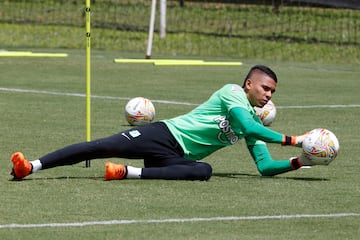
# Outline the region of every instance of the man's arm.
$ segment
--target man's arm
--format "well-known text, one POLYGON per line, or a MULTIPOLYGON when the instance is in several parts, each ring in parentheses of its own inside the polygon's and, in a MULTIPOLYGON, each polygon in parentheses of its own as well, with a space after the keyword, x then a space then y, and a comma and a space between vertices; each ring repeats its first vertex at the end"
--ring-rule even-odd
POLYGON ((277 160, 273 160, 267 147, 264 142, 258 140, 256 141, 246 138, 247 146, 260 174, 263 176, 272 176, 290 171, 298 169, 300 166, 296 159, 277 160))
POLYGON ((245 136, 249 136, 266 142, 273 143, 280 143, 283 145, 294 145, 300 147, 305 135, 295 136, 288 136, 275 131, 265 127, 261 124, 257 122, 253 119, 251 114, 245 109, 240 107, 236 107, 231 109, 230 113, 234 119, 239 125, 241 129, 245 136))

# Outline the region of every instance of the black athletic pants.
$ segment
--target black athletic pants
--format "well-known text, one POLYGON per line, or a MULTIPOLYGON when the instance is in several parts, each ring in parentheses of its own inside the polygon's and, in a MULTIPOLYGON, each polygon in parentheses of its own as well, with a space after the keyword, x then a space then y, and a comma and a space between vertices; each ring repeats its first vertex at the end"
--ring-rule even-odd
POLYGON ((145 179, 191 180, 208 180, 212 174, 212 169, 210 165, 204 162, 187 160, 183 158, 183 151, 181 147, 174 138, 164 123, 157 122, 143 126, 135 127, 108 137, 86 142, 71 145, 55 151, 40 158, 43 169, 51 168, 59 166, 71 165, 82 161, 103 158, 111 158, 113 157, 144 160, 144 166, 141 177, 145 179))

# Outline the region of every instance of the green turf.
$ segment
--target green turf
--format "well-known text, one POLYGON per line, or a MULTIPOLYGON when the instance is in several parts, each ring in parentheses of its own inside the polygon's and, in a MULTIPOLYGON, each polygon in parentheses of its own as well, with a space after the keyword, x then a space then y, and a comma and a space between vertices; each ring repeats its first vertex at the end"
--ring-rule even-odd
MULTIPOLYGON (((194 239, 357 239, 360 234, 359 216, 347 217, 248 220, 98 225, 79 227, 6 228, 7 224, 33 224, 72 223, 117 220, 151 220, 225 217, 268 216, 303 214, 317 214, 360 213, 360 189, 358 148, 360 97, 358 93, 360 72, 358 65, 314 64, 290 62, 266 62, 253 59, 241 59, 245 65, 241 67, 158 67, 142 64, 115 64, 112 59, 120 57, 143 57, 115 52, 94 51, 92 61, 92 94, 98 96, 125 97, 144 96, 154 100, 158 120, 175 116, 190 110, 192 106, 159 103, 155 100, 163 100, 185 102, 196 104, 206 100, 212 92, 228 82, 241 83, 250 66, 257 63, 267 64, 278 73, 279 85, 273 100, 278 107, 278 116, 271 128, 290 135, 298 134, 316 127, 324 127, 331 130, 338 136, 341 148, 338 158, 328 167, 319 166, 311 169, 304 169, 273 177, 260 177, 246 149, 244 142, 218 152, 206 159, 213 167, 214 175, 208 182, 190 181, 136 180, 103 182, 104 160, 93 161, 91 168, 85 168, 85 163, 41 171, 18 182, 10 181, 10 154, 15 151, 23 151, 28 159, 33 159, 65 145, 85 140, 85 98, 77 96, 56 95, 48 93, 85 93, 85 51, 58 50, 53 51, 70 53, 68 58, 0 58, 0 123, 1 134, 0 143, 0 235, 1 239, 194 239), (357 104, 357 107, 339 107, 295 108, 293 106, 342 105, 357 104), (9 89, 46 91, 42 93, 27 93, 15 92, 9 89)), ((103 137, 129 127, 124 119, 123 110, 126 100, 94 98, 92 102, 92 138, 103 137)), ((297 148, 268 145, 274 158, 284 159, 299 153, 297 148)), ((112 161, 141 166, 141 161, 111 159, 112 161)))

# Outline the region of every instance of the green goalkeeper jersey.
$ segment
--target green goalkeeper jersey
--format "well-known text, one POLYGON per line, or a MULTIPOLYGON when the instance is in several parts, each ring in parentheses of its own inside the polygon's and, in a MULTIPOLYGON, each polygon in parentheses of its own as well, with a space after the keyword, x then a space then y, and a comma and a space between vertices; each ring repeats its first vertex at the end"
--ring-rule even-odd
POLYGON ((163 121, 168 127, 170 131, 184 150, 184 158, 191 160, 199 160, 226 146, 233 145, 245 137, 248 147, 260 144, 265 145, 263 141, 281 143, 283 138, 283 135, 264 127, 257 115, 253 107, 249 102, 245 93, 242 87, 236 84, 227 84, 217 91, 205 102, 187 114, 163 121), (245 120, 241 116, 234 114, 234 109, 246 110, 245 120))

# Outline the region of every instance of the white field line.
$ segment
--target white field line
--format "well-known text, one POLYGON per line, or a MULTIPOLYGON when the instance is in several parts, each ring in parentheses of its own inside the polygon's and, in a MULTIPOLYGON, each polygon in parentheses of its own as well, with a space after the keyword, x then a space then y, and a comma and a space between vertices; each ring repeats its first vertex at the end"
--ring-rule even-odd
POLYGON ((99 225, 114 225, 137 224, 162 223, 175 223, 198 222, 227 221, 248 221, 257 220, 290 219, 317 218, 333 218, 356 217, 360 217, 360 213, 337 213, 333 214, 305 214, 283 215, 275 215, 253 216, 237 216, 221 217, 199 218, 188 218, 166 219, 155 219, 123 220, 96 221, 86 222, 57 223, 30 224, 1 224, 0 229, 28 228, 61 227, 81 227, 99 225))
MULTIPOLYGON (((85 98, 86 96, 85 94, 79 93, 71 93, 59 92, 49 91, 35 90, 27 89, 7 88, 1 88, 0 86, 0 91, 7 92, 27 93, 38 94, 53 95, 66 96, 77 97, 81 97, 85 98)), ((129 100, 132 98, 128 97, 122 97, 106 96, 92 95, 91 98, 96 99, 100 99, 121 100, 129 100)), ((181 105, 193 105, 195 106, 199 104, 197 104, 186 102, 169 101, 165 100, 150 100, 153 102, 164 103, 168 104, 181 105)))
MULTIPOLYGON (((0 87, 0 91, 6 92, 29 93, 34 94, 57 95, 62 96, 81 97, 85 98, 86 96, 85 94, 79 93, 74 93, 58 92, 50 91, 34 90, 28 89, 8 88, 4 88, 0 87)), ((293 109, 316 108, 359 108, 360 104, 337 104, 333 105, 318 105, 296 106, 276 106, 277 108, 281 109, 293 109)), ((176 105, 181 105, 196 106, 199 104, 197 103, 183 102, 163 100, 157 100, 153 99, 150 101, 157 103, 171 104, 176 105)), ((103 96, 96 95, 92 95, 91 98, 95 99, 99 99, 122 100, 129 100, 132 98, 126 97, 103 96)))

